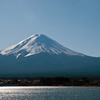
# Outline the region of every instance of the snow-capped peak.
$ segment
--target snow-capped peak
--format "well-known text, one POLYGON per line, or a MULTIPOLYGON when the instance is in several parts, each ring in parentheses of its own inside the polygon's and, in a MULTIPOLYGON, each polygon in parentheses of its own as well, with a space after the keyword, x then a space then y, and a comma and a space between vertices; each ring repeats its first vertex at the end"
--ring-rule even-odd
POLYGON ((84 56, 83 54, 79 53, 76 52, 64 47, 55 41, 42 34, 35 34, 37 35, 33 35, 28 38, 27 38, 24 40, 20 42, 19 43, 5 49, 0 52, 0 54, 4 55, 8 55, 12 54, 16 56, 17 59, 19 56, 23 56, 25 57, 37 54, 42 52, 52 54, 59 54, 63 53, 69 55, 73 55, 84 56))

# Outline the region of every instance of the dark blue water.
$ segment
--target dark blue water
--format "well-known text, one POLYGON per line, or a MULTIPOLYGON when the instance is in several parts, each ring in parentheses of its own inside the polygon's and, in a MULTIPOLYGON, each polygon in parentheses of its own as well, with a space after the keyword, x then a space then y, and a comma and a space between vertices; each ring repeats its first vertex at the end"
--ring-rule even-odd
POLYGON ((100 100, 100 87, 0 87, 0 100, 100 100))

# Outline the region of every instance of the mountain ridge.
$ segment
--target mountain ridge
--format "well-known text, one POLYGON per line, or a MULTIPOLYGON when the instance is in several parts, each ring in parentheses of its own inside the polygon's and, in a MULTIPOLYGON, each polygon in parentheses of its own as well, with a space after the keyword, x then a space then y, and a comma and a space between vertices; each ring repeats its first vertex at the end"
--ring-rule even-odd
POLYGON ((1 50, 0 59, 0 78, 20 78, 45 77, 61 77, 59 76, 68 77, 100 77, 100 58, 95 57, 91 57, 74 51, 67 48, 66 48, 60 44, 55 41, 44 35, 32 35, 31 37, 27 38, 19 43, 7 48, 2 51, 1 50), (53 51, 52 49, 53 47, 53 51), (35 51, 35 55, 34 53, 35 51))
POLYGON ((17 58, 22 55, 24 55, 24 57, 25 57, 37 54, 42 52, 46 52, 52 54, 59 54, 63 53, 69 55, 73 55, 86 56, 81 53, 76 52, 63 46, 57 42, 51 39, 45 35, 41 34, 35 34, 37 35, 33 35, 23 40, 17 44, 16 44, 5 49, 1 51, 2 56, 3 55, 7 55, 14 54, 16 57, 17 58))

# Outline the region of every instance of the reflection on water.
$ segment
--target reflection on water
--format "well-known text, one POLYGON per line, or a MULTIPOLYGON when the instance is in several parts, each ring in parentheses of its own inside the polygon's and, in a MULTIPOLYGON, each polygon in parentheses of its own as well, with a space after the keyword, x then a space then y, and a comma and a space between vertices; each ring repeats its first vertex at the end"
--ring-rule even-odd
POLYGON ((100 87, 0 87, 0 100, 100 100, 100 87))

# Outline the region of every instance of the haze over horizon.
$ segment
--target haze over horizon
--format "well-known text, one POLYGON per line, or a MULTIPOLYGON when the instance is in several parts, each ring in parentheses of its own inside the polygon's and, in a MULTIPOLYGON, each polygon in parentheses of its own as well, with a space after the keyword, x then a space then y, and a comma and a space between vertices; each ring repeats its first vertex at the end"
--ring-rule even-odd
POLYGON ((26 38, 37 33, 44 34, 55 40, 66 47, 78 52, 80 52, 87 55, 92 56, 100 57, 100 45, 99 47, 100 39, 100 13, 100 1, 98 0, 69 0, 42 0, 10 0, 8 1, 4 0, 0 2, 0 50, 1 50, 6 48, 17 43, 26 38))

